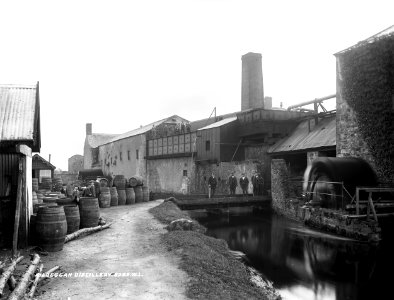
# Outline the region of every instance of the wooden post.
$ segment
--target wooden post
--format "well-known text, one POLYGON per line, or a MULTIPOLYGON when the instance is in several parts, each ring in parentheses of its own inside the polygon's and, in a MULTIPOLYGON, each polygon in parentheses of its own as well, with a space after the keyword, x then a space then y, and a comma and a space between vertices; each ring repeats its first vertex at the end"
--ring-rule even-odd
POLYGON ((18 178, 18 182, 17 197, 16 202, 15 219, 14 223, 13 242, 13 246, 12 253, 13 251, 13 256, 15 256, 17 252, 19 226, 22 197, 22 185, 23 173, 22 175, 23 163, 21 158, 19 159, 18 178))
POLYGON ((29 215, 28 208, 29 210, 28 203, 28 196, 26 182, 27 184, 26 173, 27 165, 26 156, 22 156, 21 158, 22 162, 22 191, 21 206, 20 217, 18 245, 19 247, 23 248, 27 246, 28 238, 28 233, 29 215))
POLYGON ((356 215, 359 215, 359 189, 360 188, 356 187, 356 215))

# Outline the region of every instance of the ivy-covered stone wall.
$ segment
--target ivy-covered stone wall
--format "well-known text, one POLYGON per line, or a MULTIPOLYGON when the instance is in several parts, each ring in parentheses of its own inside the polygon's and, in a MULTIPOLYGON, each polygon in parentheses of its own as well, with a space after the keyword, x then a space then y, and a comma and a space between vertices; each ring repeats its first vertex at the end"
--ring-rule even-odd
POLYGON ((394 35, 371 43, 366 43, 344 52, 337 54, 337 157, 361 157, 370 163, 376 172, 381 183, 394 183, 394 35))

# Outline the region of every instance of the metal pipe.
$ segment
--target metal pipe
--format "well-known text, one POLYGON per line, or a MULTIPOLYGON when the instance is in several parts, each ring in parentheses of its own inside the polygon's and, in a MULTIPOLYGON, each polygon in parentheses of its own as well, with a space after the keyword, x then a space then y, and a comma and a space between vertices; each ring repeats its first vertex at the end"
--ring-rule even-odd
POLYGON ((316 98, 316 99, 304 102, 294 105, 288 107, 287 110, 290 110, 294 108, 300 107, 311 104, 316 103, 322 102, 322 101, 337 97, 336 96, 336 94, 335 94, 320 98, 316 98))

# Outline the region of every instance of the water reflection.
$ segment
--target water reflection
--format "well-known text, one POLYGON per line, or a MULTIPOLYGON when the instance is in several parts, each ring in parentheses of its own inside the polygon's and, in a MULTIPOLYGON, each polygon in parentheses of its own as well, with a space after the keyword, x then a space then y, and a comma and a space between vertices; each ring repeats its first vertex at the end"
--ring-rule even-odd
POLYGON ((322 299, 326 300, 365 299, 384 297, 390 292, 390 285, 387 272, 393 270, 394 265, 392 255, 393 247, 387 243, 379 246, 375 246, 305 228, 300 223, 291 221, 266 210, 259 214, 237 210, 224 212, 216 211, 207 212, 203 211, 195 211, 191 214, 208 228, 208 235, 226 240, 232 250, 245 252, 249 264, 264 274, 268 279, 272 281, 284 299, 322 299))

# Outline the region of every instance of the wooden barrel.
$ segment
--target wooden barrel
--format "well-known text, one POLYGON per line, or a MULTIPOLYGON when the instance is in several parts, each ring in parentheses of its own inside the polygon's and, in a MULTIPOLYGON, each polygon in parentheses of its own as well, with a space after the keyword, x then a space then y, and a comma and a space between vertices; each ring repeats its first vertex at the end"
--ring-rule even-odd
POLYGON ((41 203, 37 204, 33 204, 33 213, 37 213, 41 207, 51 207, 56 206, 54 207, 59 206, 55 203, 41 203))
POLYGON ((126 178, 125 180, 124 175, 116 175, 114 179, 114 186, 118 188, 119 189, 124 190, 126 186, 126 178))
POLYGON ((146 186, 142 186, 142 192, 143 202, 148 202, 149 200, 149 188, 146 186))
POLYGON ((67 224, 67 234, 69 234, 79 230, 80 224, 80 214, 79 209, 77 205, 65 205, 64 208, 67 224))
POLYGON ((98 199, 97 198, 89 197, 81 197, 79 202, 80 208, 80 228, 85 228, 94 227, 98 226, 98 222, 100 215, 98 199))
POLYGON ((134 204, 135 202, 135 193, 133 188, 126 188, 126 203, 127 205, 134 204))
POLYGON ((64 242, 67 231, 67 223, 65 214, 62 206, 50 206, 46 207, 40 207, 37 213, 36 222, 36 232, 37 236, 38 244, 43 250, 51 252, 59 251, 63 249, 64 242))
POLYGON ((56 201, 59 199, 56 197, 43 197, 43 203, 56 204, 56 201))
POLYGON ((118 206, 118 195, 116 187, 112 187, 110 188, 111 202, 111 206, 118 206))
POLYGON ((54 191, 61 191, 63 185, 62 178, 60 177, 55 177, 55 179, 54 177, 52 181, 53 183, 53 187, 54 191))
POLYGON ((56 202, 59 206, 70 205, 74 203, 74 200, 70 198, 60 198, 56 200, 56 202))
POLYGON ((108 179, 104 178, 100 178, 99 181, 100 188, 101 187, 109 187, 108 179))
POLYGON ((136 186, 135 188, 134 186, 135 198, 135 203, 138 203, 143 202, 142 186, 136 186))
POLYGON ((111 206, 111 199, 110 188, 106 187, 100 187, 99 203, 99 207, 102 208, 106 208, 111 206))
POLYGON ((123 189, 119 189, 117 190, 118 196, 118 205, 125 205, 126 203, 126 191, 123 189))
POLYGON ((129 179, 129 183, 131 187, 142 186, 143 184, 143 178, 140 176, 135 175, 129 179))
POLYGON ((42 181, 41 183, 42 189, 50 190, 51 192, 52 188, 52 178, 50 177, 42 177, 41 181, 42 181))
POLYGON ((74 189, 73 185, 69 184, 66 186, 66 195, 70 197, 72 196, 74 189))
POLYGON ((42 193, 38 192, 36 192, 36 195, 38 203, 43 203, 43 197, 44 197, 42 193))
POLYGON ((39 186, 38 179, 39 178, 32 178, 32 190, 34 191, 38 191, 39 186))

